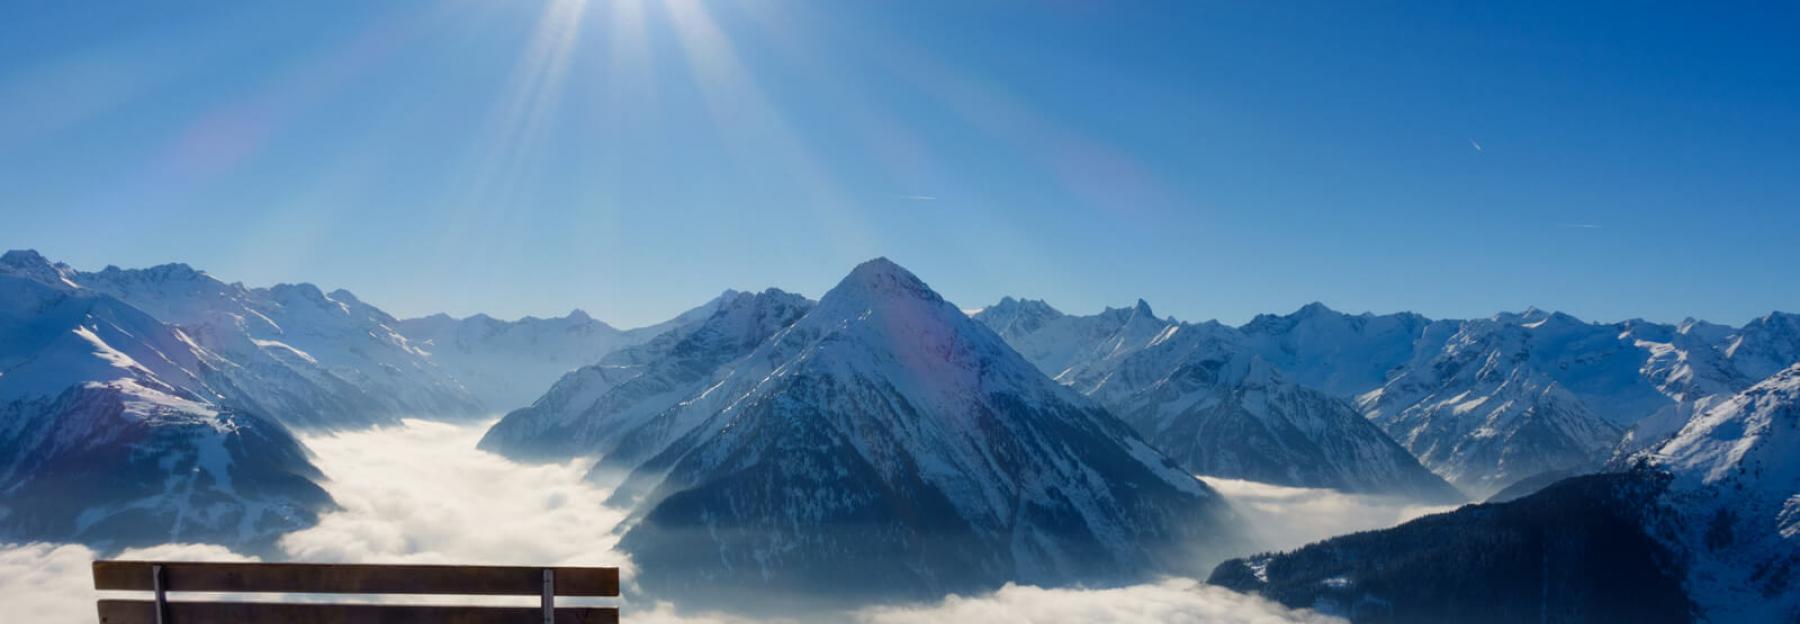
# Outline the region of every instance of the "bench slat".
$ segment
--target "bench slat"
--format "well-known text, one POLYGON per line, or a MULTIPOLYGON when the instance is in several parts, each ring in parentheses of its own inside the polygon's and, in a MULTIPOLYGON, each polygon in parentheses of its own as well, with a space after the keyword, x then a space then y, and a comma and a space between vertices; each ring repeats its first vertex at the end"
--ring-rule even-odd
MULTIPOLYGON (((474 624, 516 624, 541 622, 541 611, 534 607, 501 607, 229 602, 169 602, 167 606, 168 624, 207 624, 229 622, 253 622, 259 624, 421 624, 427 623, 474 624)), ((156 624, 155 603, 151 601, 117 600, 100 600, 98 604, 99 621, 103 624, 156 624)), ((572 607, 556 609, 555 624, 618 624, 619 614, 617 608, 572 607)))
MULTIPOLYGON (((292 593, 519 595, 541 595, 543 568, 502 566, 402 565, 263 563, 223 563, 116 561, 94 561, 93 570, 95 589, 152 591, 152 565, 164 565, 164 589, 173 592, 267 592, 292 593)), ((590 568, 554 567, 555 594, 563 596, 619 596, 618 568, 590 568)))

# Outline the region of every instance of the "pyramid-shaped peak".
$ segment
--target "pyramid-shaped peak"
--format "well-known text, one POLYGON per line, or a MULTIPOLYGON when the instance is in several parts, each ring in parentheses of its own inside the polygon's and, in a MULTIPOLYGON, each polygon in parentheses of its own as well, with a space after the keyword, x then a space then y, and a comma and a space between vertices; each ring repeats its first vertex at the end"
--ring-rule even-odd
POLYGON ((932 300, 940 300, 942 298, 911 272, 884 257, 879 257, 858 265, 835 287, 822 299, 850 297, 861 298, 902 298, 932 300))
POLYGON ((860 264, 852 270, 846 280, 863 279, 890 279, 919 281, 913 274, 885 257, 877 257, 860 264))

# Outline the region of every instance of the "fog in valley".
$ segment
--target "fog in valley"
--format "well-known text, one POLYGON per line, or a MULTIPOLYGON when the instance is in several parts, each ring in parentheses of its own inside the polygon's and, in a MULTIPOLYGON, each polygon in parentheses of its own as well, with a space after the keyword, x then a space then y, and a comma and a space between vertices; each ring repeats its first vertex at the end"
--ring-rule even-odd
MULTIPOLYGON (((601 504, 609 493, 583 480, 588 462, 536 465, 517 463, 474 448, 489 423, 459 424, 408 419, 404 426, 304 437, 329 480, 324 484, 341 508, 325 514, 316 526, 284 536, 273 559, 314 562, 435 563, 622 567, 626 585, 623 601, 565 598, 563 604, 619 604, 626 622, 748 622, 727 614, 678 612, 669 603, 633 604, 631 559, 614 549, 619 537, 612 531, 628 514, 601 504)), ((1166 579, 1131 587, 1092 589, 1009 586, 982 596, 951 596, 932 604, 873 606, 847 616, 857 621, 875 623, 982 621, 996 624, 1047 620, 1107 622, 1247 622, 1332 621, 1315 613, 1291 610, 1255 597, 1203 585, 1196 579, 1166 579)), ((0 621, 90 622, 99 592, 92 590, 88 563, 97 558, 233 561, 257 559, 215 545, 174 544, 102 554, 82 545, 38 543, 0 547, 0 621)), ((1208 478, 1256 528, 1267 549, 1288 549, 1335 534, 1390 526, 1444 508, 1413 505, 1401 500, 1208 478)), ((487 598, 474 599, 486 604, 535 604, 535 597, 487 598)), ((443 597, 394 597, 405 602, 445 602, 443 597)))

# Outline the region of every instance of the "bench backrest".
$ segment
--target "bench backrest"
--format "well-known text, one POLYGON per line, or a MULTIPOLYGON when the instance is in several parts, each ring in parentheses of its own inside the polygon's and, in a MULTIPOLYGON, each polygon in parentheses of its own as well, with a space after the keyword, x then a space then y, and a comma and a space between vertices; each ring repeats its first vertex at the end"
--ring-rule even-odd
POLYGON ((617 623, 619 614, 615 607, 554 607, 554 596, 619 596, 618 568, 534 567, 495 566, 95 561, 92 568, 96 590, 127 590, 155 592, 155 600, 99 600, 98 613, 102 624, 187 624, 220 622, 287 623, 371 623, 452 622, 460 624, 562 624, 617 623), (540 607, 519 607, 296 603, 167 601, 166 592, 488 595, 539 595, 540 607))

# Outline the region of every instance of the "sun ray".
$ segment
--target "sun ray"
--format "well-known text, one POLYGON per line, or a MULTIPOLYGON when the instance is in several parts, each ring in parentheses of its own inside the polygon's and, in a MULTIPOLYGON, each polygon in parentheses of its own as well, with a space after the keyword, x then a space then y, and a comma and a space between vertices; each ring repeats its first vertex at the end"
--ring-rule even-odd
POLYGON ((452 195, 452 204, 457 207, 457 218, 451 220, 444 238, 447 244, 457 244, 468 232, 481 231, 504 220, 542 152, 547 133, 564 92, 564 84, 581 37, 587 0, 550 0, 535 25, 531 39, 502 90, 496 111, 474 144, 475 162, 472 172, 452 195))
POLYGON ((857 219, 845 194, 738 58, 729 38, 699 0, 672 0, 664 4, 680 46, 716 125, 734 149, 740 150, 739 162, 773 162, 807 194, 801 202, 827 231, 826 238, 841 257, 857 257, 880 249, 869 229, 857 219))

